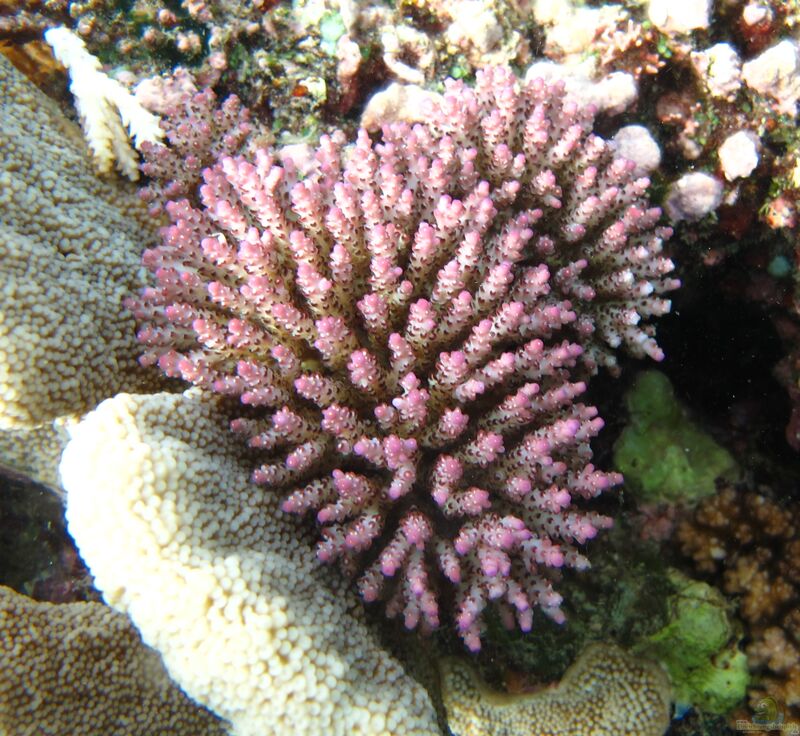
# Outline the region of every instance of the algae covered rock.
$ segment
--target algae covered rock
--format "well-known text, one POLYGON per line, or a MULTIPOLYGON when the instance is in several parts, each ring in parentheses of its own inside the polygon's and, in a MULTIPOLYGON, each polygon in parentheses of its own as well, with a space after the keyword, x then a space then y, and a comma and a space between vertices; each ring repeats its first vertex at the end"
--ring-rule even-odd
POLYGON ((675 702, 682 705, 691 705, 709 713, 726 714, 745 697, 749 677, 746 656, 738 647, 739 634, 732 618, 729 604, 716 588, 674 572, 670 577, 677 589, 668 601, 670 619, 666 625, 643 641, 636 649, 657 658, 668 670, 673 685, 675 702))
POLYGON ((656 371, 646 371, 639 376, 625 398, 631 420, 615 445, 614 456, 615 465, 624 475, 627 489, 633 492, 642 502, 663 502, 694 501, 714 493, 716 478, 734 479, 739 473, 733 457, 690 419, 686 409, 676 398, 671 384, 665 375, 656 371))

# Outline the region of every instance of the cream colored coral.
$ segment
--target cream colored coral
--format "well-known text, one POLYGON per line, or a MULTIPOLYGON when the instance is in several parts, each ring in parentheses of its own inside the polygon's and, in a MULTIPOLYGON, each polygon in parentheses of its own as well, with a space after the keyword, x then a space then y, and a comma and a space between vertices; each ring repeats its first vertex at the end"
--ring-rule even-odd
POLYGON ((365 105, 360 122, 361 126, 370 131, 377 131, 385 124, 400 121, 411 123, 417 123, 425 120, 426 109, 431 105, 441 100, 441 96, 416 85, 393 82, 384 89, 371 96, 365 105))
POLYGON ((62 415, 82 413, 116 392, 158 385, 152 376, 139 367, 134 321, 122 306, 122 299, 140 288, 145 279, 140 264, 142 250, 156 241, 155 225, 133 192, 98 180, 87 161, 79 129, 64 119, 57 106, 23 78, 4 57, 0 56, 0 269, 0 429, 34 427, 62 415))
POLYGON ((800 42, 793 39, 784 39, 764 51, 756 57, 744 63, 742 67, 742 78, 746 85, 763 95, 773 98, 776 102, 780 112, 794 116, 797 112, 797 103, 800 98, 800 42))
POLYGON ((596 60, 590 57, 580 63, 559 64, 549 61, 538 61, 529 66, 525 74, 526 83, 538 77, 548 82, 563 80, 568 94, 580 99, 582 103, 594 105, 598 111, 618 114, 631 106, 638 97, 638 86, 633 75, 626 72, 614 72, 598 78, 598 69, 596 60))
POLYGON ((68 526, 108 603, 129 614, 147 641, 161 651, 169 671, 191 696, 233 723, 237 736, 432 736, 438 732, 434 711, 427 694, 381 646, 364 621, 360 604, 332 569, 321 567, 295 519, 278 511, 278 498, 249 481, 249 463, 213 400, 192 390, 183 395, 119 396, 106 401, 74 428, 60 467, 67 494, 68 526))
POLYGON ((131 145, 131 137, 137 150, 144 141, 154 143, 163 139, 158 117, 147 111, 127 89, 103 72, 99 60, 88 52, 82 39, 66 27, 55 27, 46 31, 44 35, 55 56, 69 71, 70 85, 88 143, 100 173, 111 172, 115 163, 123 174, 133 181, 139 178, 138 157, 131 145))
POLYGON ((190 700, 168 677, 157 653, 144 645, 135 629, 126 617, 99 603, 54 604, 37 602, 0 585, 0 733, 10 736, 183 736, 223 736, 227 731, 216 717, 190 700))
POLYGON ((556 3, 554 7, 548 7, 548 3, 539 2, 535 6, 535 18, 546 27, 546 41, 545 54, 548 58, 562 60, 566 57, 575 57, 575 61, 581 56, 592 52, 592 44, 604 32, 615 28, 629 19, 629 15, 621 5, 603 5, 599 7, 574 6, 567 2, 556 3))
POLYGON ((445 660, 442 664, 442 686, 449 727, 454 736, 618 736, 625 733, 640 736, 662 736, 669 725, 671 688, 667 676, 659 665, 637 659, 615 646, 600 643, 588 646, 569 669, 556 687, 531 694, 513 695, 491 692, 479 681, 473 670, 457 660, 445 660))
POLYGON ((58 468, 60 457, 68 439, 64 423, 59 420, 31 429, 0 430, 0 465, 36 481, 55 488, 59 487, 58 468))

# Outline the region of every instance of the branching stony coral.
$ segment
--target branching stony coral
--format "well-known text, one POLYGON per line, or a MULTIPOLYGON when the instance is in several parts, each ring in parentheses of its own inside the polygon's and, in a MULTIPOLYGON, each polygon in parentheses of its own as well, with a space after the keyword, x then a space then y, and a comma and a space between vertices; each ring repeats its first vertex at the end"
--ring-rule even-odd
POLYGON ((479 649, 483 608, 494 600, 507 624, 529 629, 535 605, 557 620, 564 618, 550 579, 562 565, 583 569, 589 564, 578 548, 611 521, 596 512, 578 509, 574 500, 594 498, 621 479, 593 468, 589 442, 603 425, 595 409, 575 401, 587 387, 578 377, 615 361, 609 348, 624 344, 633 355, 661 358, 648 318, 668 312, 672 263, 659 254, 668 229, 655 226, 661 214, 644 200, 648 179, 633 177, 633 163, 615 158, 610 145, 592 133, 593 113, 541 79, 522 84, 504 67, 478 73, 475 90, 451 80, 440 103, 431 105, 425 126, 387 125, 378 144, 362 131, 350 147, 339 133, 323 139, 309 160, 279 163, 264 149, 253 160, 225 157, 205 171, 198 202, 170 202, 163 244, 143 257, 158 283, 129 304, 140 321, 145 364, 157 363, 168 374, 240 399, 245 408, 231 426, 265 454, 253 480, 285 495, 284 511, 315 514, 321 529, 319 559, 339 562, 367 601, 384 598, 389 616, 402 615, 407 627, 435 628, 440 622, 439 595, 454 596, 456 628, 469 647, 479 649))
POLYGON ((156 143, 162 136, 157 117, 144 108, 123 85, 103 72, 100 60, 90 53, 82 39, 68 28, 62 26, 48 29, 44 34, 45 39, 52 49, 55 57, 69 70, 70 86, 85 135, 99 173, 109 173, 115 164, 124 175, 133 181, 139 176, 137 151, 144 142, 156 143))
POLYGON ((202 170, 223 156, 239 152, 252 129, 247 108, 243 108, 237 97, 231 95, 220 105, 210 87, 197 93, 192 78, 177 75, 171 80, 159 80, 150 84, 151 89, 144 96, 159 100, 164 114, 161 125, 169 146, 148 142, 143 143, 142 148, 145 158, 141 171, 151 179, 148 186, 141 189, 141 197, 151 205, 151 213, 160 213, 165 201, 190 196, 194 185, 200 180, 202 170))

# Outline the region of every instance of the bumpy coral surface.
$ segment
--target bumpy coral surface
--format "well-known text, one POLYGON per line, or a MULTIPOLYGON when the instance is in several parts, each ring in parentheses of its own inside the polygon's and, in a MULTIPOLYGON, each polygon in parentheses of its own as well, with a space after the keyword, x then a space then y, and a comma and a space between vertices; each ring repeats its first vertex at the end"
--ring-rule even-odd
POLYGON ((566 673, 557 687, 523 695, 508 695, 489 691, 468 668, 454 660, 445 660, 442 665, 443 697, 448 714, 448 726, 455 736, 604 736, 635 733, 639 736, 662 736, 670 722, 671 688, 668 676, 658 664, 632 656, 616 646, 595 643, 585 649, 566 673))
POLYGON ((137 364, 137 344, 133 337, 134 321, 121 305, 124 296, 144 284, 145 272, 138 263, 142 246, 156 240, 156 230, 134 193, 97 179, 88 163, 80 130, 64 119, 57 105, 41 93, 0 56, 0 94, 3 100, 3 113, 0 117, 0 428, 33 428, 59 416, 86 412, 104 398, 124 389, 155 387, 159 384, 137 364))
POLYGON ((188 698, 169 678, 157 653, 143 644, 138 633, 125 616, 97 602, 54 604, 37 602, 0 585, 0 732, 12 736, 70 736, 79 733, 85 736, 144 736, 151 733, 166 736, 224 736, 228 731, 218 718, 188 698))
POLYGON ((551 585, 552 572, 565 565, 584 569, 589 563, 577 548, 611 522, 597 513, 578 509, 574 501, 593 498, 621 479, 593 468, 589 443, 602 425, 595 409, 576 401, 587 386, 572 373, 615 363, 609 347, 624 345, 636 356, 662 357, 646 319, 670 309, 662 294, 675 287, 671 262, 659 254, 667 229, 655 227, 661 213, 643 198, 649 180, 632 176, 633 163, 614 158, 609 145, 591 132, 594 113, 540 80, 521 84, 507 68, 480 72, 475 90, 450 80, 441 103, 430 106, 426 125, 387 125, 378 144, 362 131, 351 147, 338 135, 323 138, 313 156, 280 164, 264 149, 253 160, 226 157, 205 171, 198 201, 167 204, 174 225, 164 230, 164 243, 144 256, 158 283, 130 304, 140 321, 145 363, 157 363, 167 374, 242 400, 242 414, 232 425, 264 458, 253 480, 284 495, 284 511, 314 514, 322 530, 317 555, 354 575, 364 600, 386 599, 388 615, 402 615, 407 627, 435 628, 440 622, 439 595, 443 588, 454 589, 456 628, 470 648, 479 648, 482 610, 495 600, 507 624, 529 629, 534 605, 561 621, 560 598, 551 585))
POLYGON ((251 454, 227 429, 228 419, 219 399, 194 388, 185 394, 121 395, 105 401, 74 428, 59 470, 67 493, 67 520, 72 534, 108 604, 129 615, 146 640, 159 651, 170 674, 191 697, 231 723, 232 733, 238 736, 432 736, 439 734, 435 710, 425 690, 405 673, 399 662, 383 649, 353 591, 335 570, 321 569, 298 519, 278 510, 279 499, 249 482, 251 454))

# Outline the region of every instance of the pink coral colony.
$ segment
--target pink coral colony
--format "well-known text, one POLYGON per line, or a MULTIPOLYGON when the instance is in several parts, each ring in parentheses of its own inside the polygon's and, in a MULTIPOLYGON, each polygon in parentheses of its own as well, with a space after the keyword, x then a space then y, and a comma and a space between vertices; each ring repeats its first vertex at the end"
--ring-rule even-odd
POLYGON ((245 408, 231 426, 264 456, 253 480, 281 494, 285 512, 315 515, 321 536, 317 554, 323 562, 337 562, 354 580, 365 601, 385 600, 388 616, 402 615, 407 628, 433 629, 441 623, 440 597, 454 598, 454 624, 469 649, 480 648, 483 609, 493 600, 506 624, 529 630, 535 605, 556 621, 564 619, 551 581, 559 567, 588 568, 579 548, 612 520, 579 505, 620 482, 620 474, 600 472, 591 463, 590 439, 603 427, 595 409, 578 401, 598 364, 615 369, 611 348, 623 345, 635 356, 663 357, 647 320, 670 310, 664 293, 678 286, 660 249, 670 229, 657 226, 661 210, 646 206, 647 178, 634 178, 632 163, 614 157, 611 145, 591 132, 594 112, 570 99, 559 84, 520 81, 506 67, 479 71, 474 89, 449 79, 440 104, 431 104, 425 125, 387 125, 376 144, 363 130, 349 146, 341 132, 325 138, 302 168, 260 149, 253 159, 224 156, 204 170, 198 201, 170 201, 163 243, 143 257, 157 284, 129 303, 142 325, 143 363, 158 364, 166 374, 241 400, 245 408))

